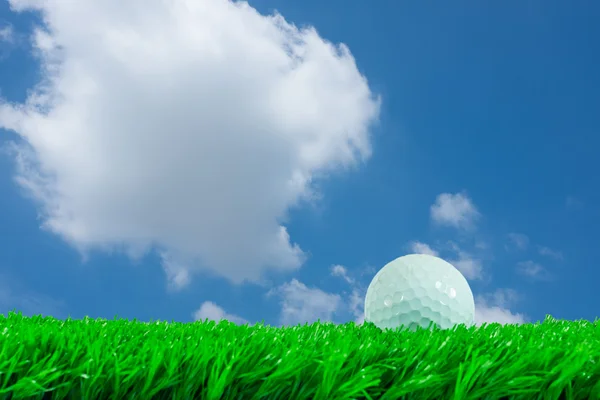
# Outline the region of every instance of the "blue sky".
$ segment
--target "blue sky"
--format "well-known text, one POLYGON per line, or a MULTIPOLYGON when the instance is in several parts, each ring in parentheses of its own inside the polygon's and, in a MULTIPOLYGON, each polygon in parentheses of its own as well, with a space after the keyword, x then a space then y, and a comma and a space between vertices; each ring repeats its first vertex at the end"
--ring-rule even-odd
POLYGON ((223 1, 82 1, 68 5, 58 0, 12 0, 0 2, 0 248, 0 312, 16 309, 26 314, 188 321, 207 318, 285 325, 323 320, 338 322, 361 321, 363 294, 374 273, 392 259, 413 252, 438 254, 464 272, 475 294, 478 322, 533 322, 549 314, 559 319, 595 319, 598 315, 596 252, 600 242, 599 133, 599 6, 595 2, 511 1, 500 4, 461 2, 433 7, 422 2, 258 1, 237 5, 223 1))

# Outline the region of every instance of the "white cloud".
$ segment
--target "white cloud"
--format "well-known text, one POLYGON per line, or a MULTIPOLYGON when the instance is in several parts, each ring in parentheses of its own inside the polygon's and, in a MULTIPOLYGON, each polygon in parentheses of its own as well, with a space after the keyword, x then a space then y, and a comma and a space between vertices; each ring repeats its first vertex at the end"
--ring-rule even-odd
POLYGON ((2 61, 8 57, 12 51, 18 46, 22 44, 23 40, 22 35, 18 35, 11 24, 0 21, 0 61, 2 61))
POLYGON ((475 242, 474 246, 476 249, 486 251, 484 250, 489 250, 491 246, 490 245, 488 242, 480 239, 479 239, 475 242))
MULTIPOLYGON (((353 316, 354 322, 361 325, 364 321, 364 301, 366 290, 357 280, 350 276, 348 270, 344 266, 338 265, 331 266, 331 275, 342 278, 350 287, 350 292, 343 292, 341 296, 344 308, 353 316)), ((367 274, 374 273, 373 268, 371 266, 362 272, 364 273, 368 270, 367 274)))
POLYGON ((483 275, 482 276, 483 266, 481 260, 470 253, 463 250, 457 245, 450 241, 450 245, 455 253, 455 257, 450 258, 448 261, 450 263, 458 269, 467 279, 471 280, 482 279, 483 275))
POLYGON ((38 202, 44 227, 82 251, 117 248, 140 255, 156 247, 169 262, 164 266, 176 288, 190 279, 182 270, 211 269, 234 282, 257 281, 267 267, 284 271, 296 270, 304 261, 304 252, 292 242, 282 222, 290 208, 315 196, 314 177, 356 165, 371 156, 370 128, 379 115, 379 99, 375 99, 347 47, 326 42, 312 27, 298 29, 278 15, 263 16, 246 3, 220 0, 187 1, 183 0, 134 2, 81 0, 76 2, 9 0, 13 10, 34 9, 42 13, 46 26, 35 32, 33 45, 40 55, 45 78, 23 106, 0 103, 0 127, 15 131, 27 143, 12 145, 18 169, 17 182, 38 202))
POLYGON ((199 309, 194 312, 193 315, 195 321, 203 321, 207 319, 218 322, 222 320, 226 320, 240 325, 248 323, 248 321, 238 316, 231 314, 226 313, 221 307, 210 301, 206 301, 201 305, 199 309))
POLYGON ((557 260, 561 260, 563 259, 563 255, 560 251, 556 251, 550 248, 543 246, 539 246, 538 249, 540 255, 546 256, 557 260))
POLYGON ((417 241, 414 241, 409 244, 409 248, 413 253, 420 254, 425 254, 434 256, 438 256, 439 253, 430 247, 428 244, 417 241))
POLYGON ((0 27, 0 41, 3 42, 12 43, 14 40, 14 33, 12 25, 7 25, 0 27))
POLYGON ((524 323, 526 320, 526 316, 520 313, 513 312, 508 308, 519 300, 519 297, 515 291, 511 289, 499 289, 494 292, 485 295, 477 296, 475 300, 476 306, 475 321, 478 326, 484 323, 496 323, 507 324, 524 323))
POLYGON ((166 252, 161 255, 161 260, 164 272, 166 276, 169 289, 174 290, 178 290, 188 285, 190 281, 190 276, 189 272, 185 266, 172 259, 172 257, 166 252))
POLYGON ((538 263, 533 261, 529 260, 528 261, 524 261, 517 263, 517 271, 521 274, 537 280, 547 280, 551 278, 551 275, 548 270, 538 263))
POLYGON ((278 296, 282 299, 281 306, 282 306, 280 319, 281 325, 293 325, 316 322, 319 318, 323 322, 331 322, 334 313, 342 308, 342 299, 340 295, 328 293, 316 288, 310 288, 298 280, 294 279, 290 282, 286 283, 275 289, 269 291, 268 296, 278 296))
POLYGON ((476 325, 480 325, 484 323, 518 324, 525 322, 524 316, 518 313, 514 313, 507 309, 501 307, 495 306, 491 306, 476 304, 476 325))
POLYGON ((527 248, 529 244, 529 239, 527 235, 520 233, 510 233, 507 235, 510 243, 515 247, 520 250, 523 250, 527 248))
POLYGON ((469 254, 461 251, 458 258, 450 261, 450 263, 456 267, 468 280, 482 279, 482 264, 480 259, 474 258, 469 254))
POLYGON ((470 229, 474 227, 476 221, 481 215, 470 198, 465 193, 450 194, 452 193, 444 193, 437 196, 436 201, 430 208, 431 217, 434 222, 440 225, 449 226, 460 229, 470 229))
POLYGON ((354 318, 354 323, 361 325, 364 321, 364 312, 365 296, 366 290, 358 287, 354 287, 348 299, 348 305, 351 312, 354 318))
POLYGON ((347 270, 344 266, 340 265, 333 265, 331 268, 331 275, 334 276, 342 278, 345 281, 349 284, 353 284, 354 283, 354 279, 349 276, 347 270))

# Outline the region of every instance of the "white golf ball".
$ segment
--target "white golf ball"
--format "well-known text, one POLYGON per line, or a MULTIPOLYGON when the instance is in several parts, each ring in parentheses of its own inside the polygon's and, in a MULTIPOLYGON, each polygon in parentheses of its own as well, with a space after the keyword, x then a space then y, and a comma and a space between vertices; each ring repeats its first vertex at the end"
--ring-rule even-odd
POLYGON ((401 326, 414 330, 418 327, 427 328, 432 322, 442 329, 447 329, 459 324, 472 325, 474 321, 475 304, 472 292, 467 281, 459 271, 449 263, 437 257, 421 254, 412 254, 397 258, 384 266, 375 276, 367 289, 365 301, 365 321, 373 323, 381 329, 394 329, 401 326))

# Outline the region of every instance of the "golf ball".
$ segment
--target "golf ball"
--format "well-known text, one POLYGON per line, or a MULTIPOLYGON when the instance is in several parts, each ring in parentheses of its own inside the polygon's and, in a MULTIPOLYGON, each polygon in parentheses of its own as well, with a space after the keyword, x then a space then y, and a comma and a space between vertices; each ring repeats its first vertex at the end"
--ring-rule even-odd
POLYGON ((383 267, 375 276, 367 289, 365 301, 365 321, 373 323, 381 329, 394 329, 401 326, 413 330, 419 327, 427 328, 432 322, 441 329, 448 329, 457 324, 464 324, 468 326, 473 325, 475 308, 473 295, 468 283, 462 274, 451 264, 437 257, 423 254, 410 254, 396 259, 383 267))

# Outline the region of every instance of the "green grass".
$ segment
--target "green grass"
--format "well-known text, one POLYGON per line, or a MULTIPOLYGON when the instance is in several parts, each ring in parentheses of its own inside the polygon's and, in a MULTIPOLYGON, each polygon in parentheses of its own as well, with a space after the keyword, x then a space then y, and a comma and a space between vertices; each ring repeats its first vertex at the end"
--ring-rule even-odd
POLYGON ((170 323, 162 322, 145 323, 125 320, 28 318, 16 313, 0 316, 0 399, 208 399, 420 399, 600 399, 600 321, 561 321, 548 318, 541 324, 507 325, 491 324, 476 329, 459 326, 452 330, 381 331, 369 323, 365 326, 324 324, 279 328, 261 325, 239 326, 225 322, 170 323))

